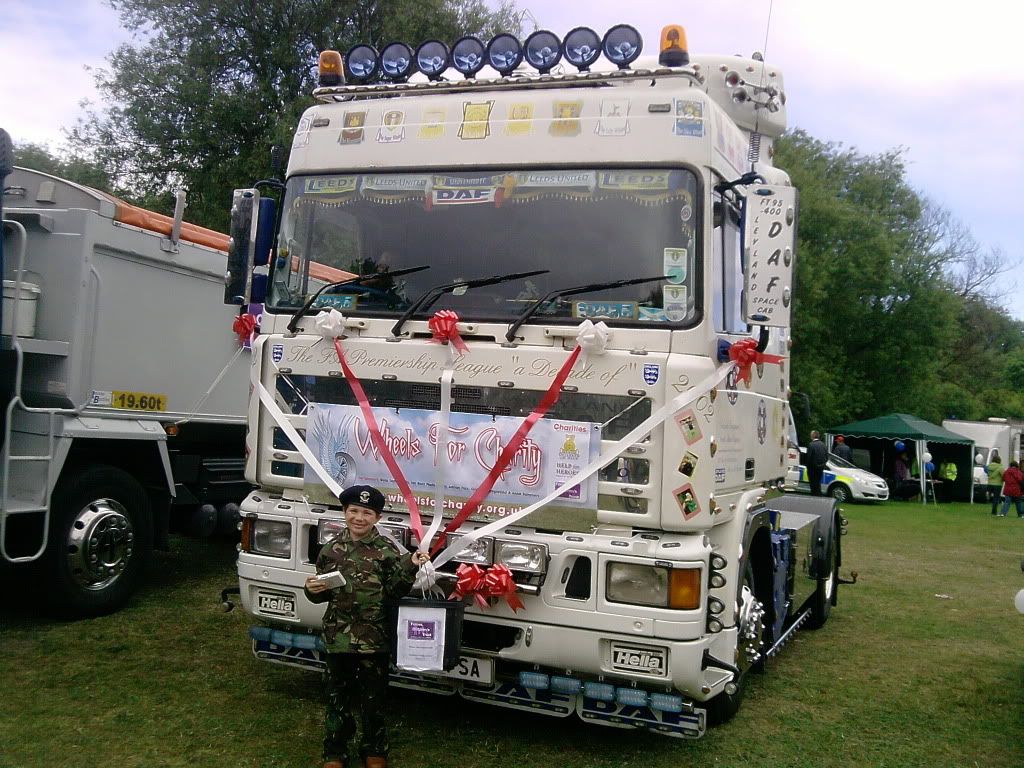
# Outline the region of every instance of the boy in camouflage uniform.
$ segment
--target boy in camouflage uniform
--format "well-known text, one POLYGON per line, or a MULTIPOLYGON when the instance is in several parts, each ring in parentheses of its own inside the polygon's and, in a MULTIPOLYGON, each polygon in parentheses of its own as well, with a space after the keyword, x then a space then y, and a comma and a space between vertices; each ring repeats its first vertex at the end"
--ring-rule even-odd
POLYGON ((325 723, 324 768, 345 768, 349 743, 355 734, 355 713, 360 711, 363 729, 360 753, 368 768, 386 768, 389 748, 385 719, 385 702, 388 683, 390 646, 384 605, 408 594, 414 580, 417 566, 429 560, 427 553, 417 552, 402 556, 393 543, 379 533, 375 527, 385 506, 384 495, 371 486, 353 486, 339 495, 347 527, 324 545, 317 559, 317 574, 339 571, 345 580, 345 585, 333 589, 315 577, 309 577, 305 583, 306 596, 314 603, 328 603, 324 618, 322 639, 326 649, 328 696, 325 723))

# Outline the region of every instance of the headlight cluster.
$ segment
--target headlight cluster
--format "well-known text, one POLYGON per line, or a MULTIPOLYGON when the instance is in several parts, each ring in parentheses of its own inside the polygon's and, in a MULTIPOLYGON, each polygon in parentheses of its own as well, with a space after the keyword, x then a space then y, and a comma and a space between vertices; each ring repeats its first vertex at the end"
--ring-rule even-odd
POLYGON ((345 522, 335 519, 321 519, 318 523, 317 529, 318 537, 318 543, 322 545, 346 528, 345 522))
MULTIPOLYGON (((472 542, 452 558, 457 562, 481 565, 504 564, 511 570, 529 573, 546 573, 548 557, 548 549, 546 545, 512 540, 506 540, 483 537, 472 542)), ((446 542, 449 546, 456 542, 466 534, 448 534, 446 542)))
POLYGON ((257 519, 253 522, 251 530, 250 551, 254 553, 275 557, 288 558, 291 553, 291 526, 290 522, 257 519))
POLYGON ((606 578, 606 598, 610 602, 685 610, 694 610, 700 605, 701 585, 701 568, 677 568, 621 562, 610 562, 607 567, 606 578))

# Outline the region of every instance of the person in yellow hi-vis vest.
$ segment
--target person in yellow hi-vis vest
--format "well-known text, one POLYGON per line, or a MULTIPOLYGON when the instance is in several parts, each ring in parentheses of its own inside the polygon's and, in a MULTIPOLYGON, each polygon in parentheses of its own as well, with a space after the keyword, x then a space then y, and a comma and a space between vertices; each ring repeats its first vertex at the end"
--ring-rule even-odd
POLYGON ((953 499, 953 487, 957 478, 957 466, 953 461, 948 460, 940 464, 938 476, 942 480, 941 493, 943 500, 947 502, 953 499))

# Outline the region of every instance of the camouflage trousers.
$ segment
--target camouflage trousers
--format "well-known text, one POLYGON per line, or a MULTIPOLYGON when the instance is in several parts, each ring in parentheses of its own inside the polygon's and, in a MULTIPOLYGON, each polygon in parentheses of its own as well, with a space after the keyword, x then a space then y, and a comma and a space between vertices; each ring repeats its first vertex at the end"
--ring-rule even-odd
POLYGON ((326 657, 327 667, 327 698, 323 752, 324 759, 347 759, 350 745, 356 733, 356 715, 361 717, 362 733, 359 752, 364 759, 367 755, 387 757, 389 745, 386 727, 386 700, 389 672, 389 662, 387 653, 360 654, 356 653, 327 653, 326 657))

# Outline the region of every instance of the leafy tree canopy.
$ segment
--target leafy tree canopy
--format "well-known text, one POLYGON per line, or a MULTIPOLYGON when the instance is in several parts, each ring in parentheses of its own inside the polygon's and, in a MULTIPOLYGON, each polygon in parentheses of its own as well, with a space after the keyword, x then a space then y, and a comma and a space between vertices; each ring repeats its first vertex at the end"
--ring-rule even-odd
POLYGON ((353 0, 332 3, 321 0, 255 0, 241 4, 227 0, 111 0, 125 27, 133 31, 140 43, 120 46, 111 56, 109 70, 98 72, 97 83, 107 108, 93 112, 70 133, 71 146, 95 159, 146 204, 161 207, 162 195, 175 187, 185 188, 189 196, 188 219, 220 230, 226 227, 231 190, 268 175, 270 147, 276 143, 287 147, 301 112, 311 104, 319 52, 330 48, 343 50, 360 41, 380 46, 397 39, 414 44, 432 37, 450 41, 471 32, 486 38, 497 30, 520 31, 512 2, 504 2, 494 11, 482 0, 353 0))

